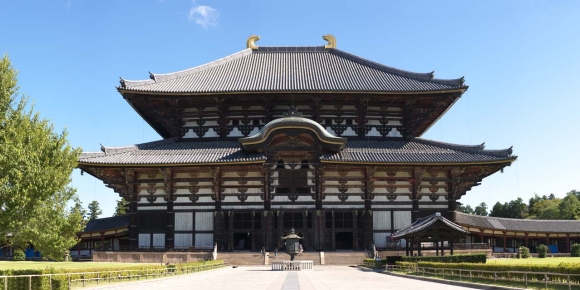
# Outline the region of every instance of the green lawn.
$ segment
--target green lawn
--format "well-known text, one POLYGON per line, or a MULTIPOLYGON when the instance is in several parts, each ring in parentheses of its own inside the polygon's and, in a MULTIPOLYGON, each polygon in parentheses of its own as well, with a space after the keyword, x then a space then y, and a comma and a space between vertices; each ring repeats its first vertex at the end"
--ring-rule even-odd
POLYGON ((0 270, 15 269, 21 270, 24 269, 44 269, 50 267, 61 269, 77 269, 100 268, 108 268, 131 267, 145 264, 139 263, 118 263, 96 262, 52 262, 20 261, 0 261, 0 270))
POLYGON ((539 258, 517 259, 513 258, 509 259, 488 259, 486 264, 550 264, 571 263, 580 263, 580 257, 554 257, 552 258, 548 257, 546 258, 539 258))

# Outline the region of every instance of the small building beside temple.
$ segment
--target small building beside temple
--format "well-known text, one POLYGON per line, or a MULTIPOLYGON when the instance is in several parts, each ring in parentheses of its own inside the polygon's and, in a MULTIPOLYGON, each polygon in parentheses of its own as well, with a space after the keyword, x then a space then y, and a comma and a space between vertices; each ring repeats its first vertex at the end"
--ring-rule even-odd
POLYGON ((250 37, 244 50, 206 64, 174 73, 150 75, 150 79, 139 81, 122 80, 117 90, 128 103, 161 137, 157 141, 123 147, 102 147, 100 152, 83 152, 77 165, 82 171, 99 179, 130 203, 126 230, 104 229, 84 233, 83 241, 89 239, 113 250, 140 251, 146 250, 169 251, 213 248, 216 243, 219 251, 250 250, 282 248, 282 237, 295 228, 305 251, 352 249, 386 248, 390 235, 409 226, 418 219, 440 212, 443 217, 455 222, 456 201, 486 177, 508 166, 516 159, 511 149, 488 150, 482 145, 458 145, 420 138, 462 95, 468 88, 463 79, 436 79, 433 73, 416 73, 389 67, 337 49, 335 37, 326 34, 327 45, 307 47, 264 47, 256 45, 257 36, 250 37))

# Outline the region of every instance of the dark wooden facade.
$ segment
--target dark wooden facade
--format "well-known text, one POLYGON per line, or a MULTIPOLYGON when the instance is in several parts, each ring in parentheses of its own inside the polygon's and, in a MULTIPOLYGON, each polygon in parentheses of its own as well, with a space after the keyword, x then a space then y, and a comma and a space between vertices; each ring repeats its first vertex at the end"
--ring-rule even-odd
MULTIPOLYGON (((130 202, 129 244, 131 249, 148 248, 170 249, 211 248, 215 242, 220 250, 272 248, 283 246, 281 238, 293 227, 304 238, 302 242, 305 250, 368 249, 373 243, 380 247, 386 246, 387 237, 419 218, 440 212, 452 220, 457 200, 485 177, 507 166, 515 159, 510 150, 484 150, 483 145, 469 146, 449 144, 417 138, 449 109, 467 88, 462 79, 446 81, 433 79, 430 74, 415 74, 381 66, 331 48, 315 48, 305 51, 275 48, 246 50, 230 61, 209 64, 175 75, 152 75, 152 80, 137 82, 122 81, 119 91, 130 104, 164 139, 159 141, 127 147, 103 147, 99 153, 83 153, 78 167, 101 180, 130 202), (229 74, 211 74, 214 82, 224 82, 224 90, 205 91, 195 88, 171 87, 173 83, 199 77, 198 82, 186 81, 191 86, 213 84, 204 73, 234 64, 254 58, 261 59, 267 52, 269 57, 301 57, 308 52, 324 66, 347 61, 364 68, 347 81, 361 83, 362 89, 335 89, 330 82, 324 87, 324 79, 332 79, 339 75, 298 66, 272 80, 283 85, 291 78, 299 79, 305 75, 318 75, 322 84, 317 90, 296 88, 273 91, 269 88, 231 91, 228 80, 235 79, 236 68, 229 69, 229 74), (363 88, 373 81, 364 77, 367 68, 386 76, 393 76, 393 88, 404 84, 410 88, 392 90, 379 87, 363 88)), ((242 74, 239 78, 254 82, 251 75, 242 74)), ((259 72, 270 77, 278 72, 259 72)))

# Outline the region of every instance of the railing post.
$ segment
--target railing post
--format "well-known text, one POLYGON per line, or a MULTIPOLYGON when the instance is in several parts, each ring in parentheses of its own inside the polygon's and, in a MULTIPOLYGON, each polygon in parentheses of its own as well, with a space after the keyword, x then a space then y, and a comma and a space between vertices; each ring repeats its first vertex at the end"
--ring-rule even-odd
POLYGON ((546 273, 544 273, 545 279, 544 278, 546 287, 544 288, 548 289, 548 285, 547 287, 548 283, 548 277, 546 273))
POLYGON ((83 289, 85 286, 85 282, 86 278, 85 280, 85 275, 81 275, 82 282, 83 284, 83 289))
POLYGON ((68 285, 68 290, 71 290, 72 289, 71 284, 71 279, 70 274, 67 275, 68 285))
POLYGON ((569 273, 567 276, 567 282, 569 290, 571 290, 570 277, 569 273))
POLYGON ((525 285, 526 289, 528 285, 527 274, 528 273, 524 273, 525 285))
POLYGON ((29 285, 28 289, 31 290, 32 290, 31 285, 32 284, 31 280, 32 276, 29 276, 29 281, 28 285, 29 283, 28 287, 29 285))
POLYGON ((99 284, 100 278, 100 272, 98 272, 97 275, 97 286, 99 284))

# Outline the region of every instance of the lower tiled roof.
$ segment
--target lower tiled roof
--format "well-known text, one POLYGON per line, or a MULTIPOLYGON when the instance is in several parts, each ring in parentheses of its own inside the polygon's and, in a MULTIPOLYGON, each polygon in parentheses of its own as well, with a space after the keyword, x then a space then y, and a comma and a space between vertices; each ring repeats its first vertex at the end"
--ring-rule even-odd
POLYGON ((473 215, 456 212, 456 222, 465 227, 514 232, 543 233, 576 233, 580 232, 580 220, 540 220, 520 219, 500 218, 494 217, 473 215))
POLYGON ((105 218, 95 219, 89 220, 83 232, 83 233, 100 232, 122 228, 127 228, 129 225, 129 215, 124 215, 122 216, 111 217, 105 218))
POLYGON ((465 230, 459 225, 452 222, 445 218, 439 213, 436 213, 427 217, 421 218, 416 221, 410 226, 404 229, 402 229, 394 233, 392 237, 396 239, 404 238, 409 235, 420 232, 424 230, 428 229, 436 223, 438 222, 442 223, 451 229, 459 233, 464 234, 468 234, 469 232, 465 230))
MULTIPOLYGON (((125 147, 103 147, 101 152, 90 152, 82 153, 79 160, 79 164, 128 165, 199 164, 224 163, 238 162, 242 163, 266 161, 266 156, 262 153, 248 153, 243 151, 238 141, 232 140, 221 141, 189 140, 179 141, 173 138, 125 147)), ((337 153, 326 153, 321 156, 321 161, 332 162, 394 163, 451 163, 460 163, 500 161, 510 161, 517 158, 511 154, 511 149, 501 150, 484 150, 483 145, 469 146, 444 143, 418 138, 407 140, 397 138, 382 140, 349 140, 343 150, 337 153)))

